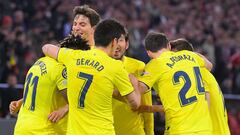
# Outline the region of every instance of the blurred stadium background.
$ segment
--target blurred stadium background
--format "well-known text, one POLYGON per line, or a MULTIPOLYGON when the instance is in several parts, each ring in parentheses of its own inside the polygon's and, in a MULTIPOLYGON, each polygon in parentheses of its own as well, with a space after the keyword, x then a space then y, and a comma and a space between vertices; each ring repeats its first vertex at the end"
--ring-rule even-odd
MULTIPOLYGON (((189 40, 197 50, 209 58, 214 65, 213 73, 221 87, 224 94, 228 113, 230 127, 232 135, 240 135, 240 46, 240 0, 85 0, 87 1, 76 0, 0 0, 0 118, 0 135, 12 134, 15 118, 8 114, 8 106, 11 100, 15 100, 21 98, 24 79, 29 67, 33 64, 35 60, 41 56, 41 46, 47 42, 56 43, 67 35, 71 31, 72 11, 73 7, 84 3, 98 11, 103 18, 107 18, 114 17, 124 24, 128 28, 130 36, 130 48, 126 54, 145 62, 149 61, 143 45, 143 41, 144 37, 148 31, 158 31, 163 32, 171 39, 183 37, 189 40)), ((155 113, 155 134, 162 134, 164 127, 164 119, 161 114, 155 113)), ((158 99, 154 95, 155 102, 158 99)))

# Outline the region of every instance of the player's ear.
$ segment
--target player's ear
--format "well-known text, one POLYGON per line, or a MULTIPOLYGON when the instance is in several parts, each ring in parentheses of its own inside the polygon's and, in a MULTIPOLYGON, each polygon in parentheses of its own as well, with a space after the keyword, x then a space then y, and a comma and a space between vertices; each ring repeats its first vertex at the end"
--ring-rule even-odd
POLYGON ((94 33, 96 29, 96 26, 93 26, 91 29, 91 34, 95 34, 94 33))
POLYGON ((170 41, 167 45, 167 49, 171 50, 171 46, 170 41))
POLYGON ((126 51, 129 47, 129 43, 130 42, 126 41, 126 51))
POLYGON ((96 29, 96 25, 91 28, 95 31, 96 29))
POLYGON ((152 52, 148 50, 147 49, 147 53, 150 58, 152 58, 152 52))

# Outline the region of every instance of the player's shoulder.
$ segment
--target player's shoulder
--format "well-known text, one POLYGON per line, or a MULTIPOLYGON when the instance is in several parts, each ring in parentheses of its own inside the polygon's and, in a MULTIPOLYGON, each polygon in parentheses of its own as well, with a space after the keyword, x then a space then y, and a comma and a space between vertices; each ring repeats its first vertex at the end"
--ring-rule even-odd
POLYGON ((182 50, 182 51, 175 52, 175 55, 174 53, 173 59, 178 59, 176 60, 181 59, 185 59, 195 61, 199 61, 197 62, 202 61, 203 61, 202 57, 200 56, 195 52, 190 51, 186 50, 182 50))
POLYGON ((118 67, 123 67, 123 62, 120 60, 118 60, 111 58, 109 62, 111 61, 112 65, 116 65, 118 67))
POLYGON ((60 50, 58 54, 59 55, 61 55, 61 57, 68 57, 66 58, 75 57, 73 56, 84 54, 86 52, 88 52, 88 50, 85 51, 77 49, 78 50, 76 50, 69 48, 60 48, 60 50))
POLYGON ((108 62, 107 66, 108 64, 108 69, 111 69, 112 72, 118 72, 123 69, 124 69, 124 65, 122 61, 120 60, 118 60, 112 58, 108 59, 108 60, 107 64, 108 62))
POLYGON ((46 56, 44 57, 42 57, 37 60, 38 61, 40 61, 52 63, 56 63, 57 61, 54 59, 50 57, 46 56))
POLYGON ((55 70, 60 68, 64 68, 65 67, 63 63, 61 63, 54 59, 50 57, 46 56, 44 57, 43 57, 36 61, 35 64, 39 64, 44 65, 49 69, 53 68, 53 71, 55 68, 55 70))
POLYGON ((159 58, 154 58, 149 61, 146 66, 149 65, 157 65, 162 63, 165 62, 165 57, 163 60, 162 57, 157 57, 159 58))
POLYGON ((141 61, 134 58, 128 57, 129 56, 124 56, 124 60, 130 63, 132 63, 139 66, 145 66, 145 63, 141 61))
POLYGON ((159 57, 155 58, 149 61, 152 63, 159 63, 162 62, 160 63, 165 63, 165 62, 170 60, 170 59, 176 55, 177 55, 176 52, 168 51, 164 51, 166 52, 162 52, 159 57))
POLYGON ((73 52, 74 50, 73 49, 62 47, 64 48, 60 48, 60 52, 64 55, 64 54, 68 54, 69 52, 73 52))
POLYGON ((183 50, 176 53, 182 54, 189 55, 193 57, 200 57, 197 53, 190 51, 187 50, 183 50))

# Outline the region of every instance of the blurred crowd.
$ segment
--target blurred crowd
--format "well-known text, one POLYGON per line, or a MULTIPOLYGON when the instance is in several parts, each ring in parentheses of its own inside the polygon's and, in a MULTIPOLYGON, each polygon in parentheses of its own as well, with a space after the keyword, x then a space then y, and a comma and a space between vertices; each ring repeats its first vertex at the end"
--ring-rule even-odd
POLYGON ((72 16, 72 10, 74 6, 82 4, 87 4, 94 9, 99 12, 103 19, 113 17, 117 19, 121 22, 128 28, 130 37, 130 47, 127 54, 128 55, 141 60, 145 62, 149 61, 143 45, 144 38, 148 31, 159 31, 165 33, 170 39, 185 38, 189 40, 194 46, 196 50, 204 54, 214 65, 213 73, 222 88, 223 93, 236 94, 240 94, 240 45, 238 45, 240 41, 240 0, 84 0, 42 0, 38 1, 32 0, 0 0, 0 83, 4 83, 8 82, 8 78, 12 76, 16 77, 16 83, 23 83, 28 69, 38 57, 42 56, 41 47, 44 43, 56 43, 71 32, 72 16))
MULTIPOLYGON (((236 0, 227 1, 225 0, 200 0, 196 1, 192 0, 114 0, 87 0, 85 3, 89 5, 100 13, 103 19, 113 17, 119 20, 128 28, 130 35, 130 48, 128 51, 128 55, 139 59, 145 62, 149 60, 143 46, 144 37, 148 31, 157 31, 164 32, 170 39, 174 39, 182 37, 186 38, 193 44, 197 51, 201 52, 209 58, 214 65, 213 73, 217 79, 224 93, 236 94, 240 94, 240 47, 238 44, 240 41, 240 21, 239 23, 240 15, 240 1, 236 0)), ((6 82, 9 74, 16 74, 19 83, 24 83, 24 76, 29 68, 37 58, 41 56, 41 47, 44 43, 49 42, 55 43, 65 37, 71 31, 72 15, 72 10, 75 5, 83 4, 84 1, 74 0, 43 0, 39 1, 25 0, 20 1, 16 0, 11 0, 7 1, 0 1, 0 66, 0 82, 6 82)))

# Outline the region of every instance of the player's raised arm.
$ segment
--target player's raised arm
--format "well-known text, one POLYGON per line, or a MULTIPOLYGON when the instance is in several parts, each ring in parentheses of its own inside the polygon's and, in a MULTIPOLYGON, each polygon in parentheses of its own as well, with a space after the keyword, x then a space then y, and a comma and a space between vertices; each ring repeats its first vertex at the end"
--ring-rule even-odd
POLYGON ((45 55, 50 57, 54 59, 57 59, 58 53, 60 48, 54 45, 50 44, 45 44, 42 48, 42 50, 45 55))

